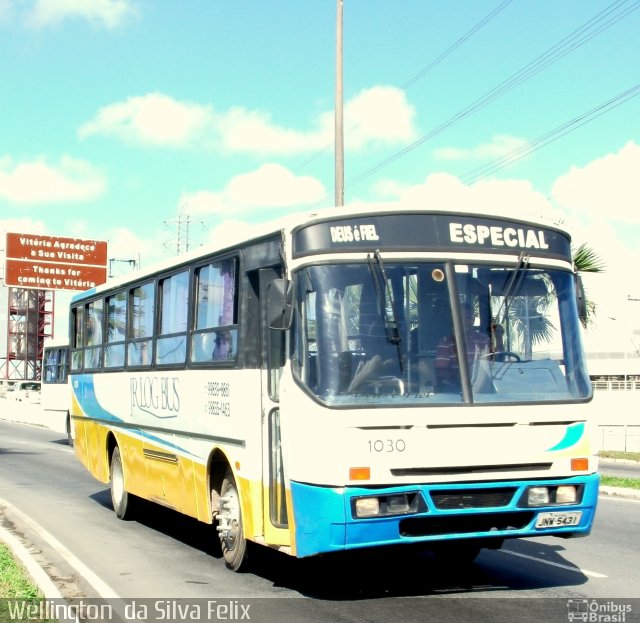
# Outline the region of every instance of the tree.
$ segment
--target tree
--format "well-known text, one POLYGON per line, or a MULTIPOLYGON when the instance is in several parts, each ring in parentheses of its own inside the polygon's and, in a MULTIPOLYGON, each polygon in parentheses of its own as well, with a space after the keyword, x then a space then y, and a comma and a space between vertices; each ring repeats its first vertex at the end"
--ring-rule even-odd
MULTIPOLYGON (((574 270, 579 275, 582 273, 600 273, 606 271, 606 265, 600 256, 591 248, 585 242, 576 249, 572 250, 574 270)), ((594 319, 597 306, 595 302, 588 299, 585 292, 585 299, 587 315, 582 321, 583 327, 587 328, 594 319)))

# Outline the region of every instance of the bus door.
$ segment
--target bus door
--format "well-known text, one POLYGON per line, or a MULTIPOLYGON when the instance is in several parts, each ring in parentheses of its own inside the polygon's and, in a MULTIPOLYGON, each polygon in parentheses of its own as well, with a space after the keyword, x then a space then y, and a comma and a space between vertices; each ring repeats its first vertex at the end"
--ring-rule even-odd
POLYGON ((282 454, 279 397, 279 382, 285 355, 285 331, 269 330, 267 320, 267 287, 275 279, 280 277, 279 271, 273 267, 259 270, 259 290, 261 326, 261 371, 263 474, 263 502, 264 534, 266 542, 271 545, 290 545, 287 509, 285 479, 282 454))

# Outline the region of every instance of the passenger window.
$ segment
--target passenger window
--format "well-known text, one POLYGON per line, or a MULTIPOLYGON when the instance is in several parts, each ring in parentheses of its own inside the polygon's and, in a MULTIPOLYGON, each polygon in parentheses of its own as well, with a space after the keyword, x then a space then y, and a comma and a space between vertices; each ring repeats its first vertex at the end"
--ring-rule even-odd
POLYGON ((236 262, 235 258, 231 258, 199 267, 195 273, 195 308, 194 331, 192 337, 191 361, 198 363, 207 362, 224 362, 236 360, 237 352, 237 317, 236 262))

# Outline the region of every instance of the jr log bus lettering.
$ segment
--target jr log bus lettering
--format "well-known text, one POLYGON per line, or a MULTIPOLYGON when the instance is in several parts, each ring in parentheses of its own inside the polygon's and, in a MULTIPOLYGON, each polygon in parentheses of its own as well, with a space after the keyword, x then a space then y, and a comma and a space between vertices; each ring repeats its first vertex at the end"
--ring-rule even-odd
POLYGON ((365 210, 342 208, 291 218, 247 239, 225 240, 75 295, 70 308, 70 411, 76 455, 100 482, 110 482, 114 509, 120 519, 142 511, 141 497, 216 526, 227 566, 234 571, 246 567, 248 543, 267 546, 297 557, 390 545, 418 546, 469 560, 483 547, 499 548, 506 539, 541 536, 577 537, 589 534, 597 505, 598 475, 584 405, 593 397, 581 341, 580 314, 584 312, 579 277, 573 273, 569 234, 558 228, 496 216, 382 207, 365 210))

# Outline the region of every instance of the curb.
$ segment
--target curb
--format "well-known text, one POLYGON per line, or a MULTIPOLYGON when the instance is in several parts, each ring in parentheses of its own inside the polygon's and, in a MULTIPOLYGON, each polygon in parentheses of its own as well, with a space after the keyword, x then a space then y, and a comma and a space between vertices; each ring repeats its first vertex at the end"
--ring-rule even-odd
MULTIPOLYGON (((30 578, 40 590, 46 599, 63 599, 62 595, 49 576, 35 560, 25 545, 13 534, 7 530, 4 526, 0 525, 0 539, 9 549, 15 558, 17 558, 24 568, 30 578)), ((4 507, 0 507, 0 510, 4 511, 4 507)))
POLYGON ((600 485, 599 490, 599 494, 603 496, 614 497, 628 499, 640 501, 640 490, 636 489, 616 487, 604 486, 600 485))
POLYGON ((619 464, 636 466, 640 466, 640 461, 629 459, 618 458, 602 457, 598 457, 598 462, 602 464, 619 464))

